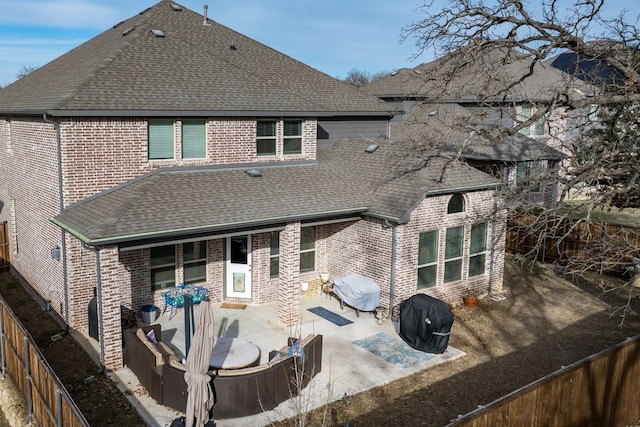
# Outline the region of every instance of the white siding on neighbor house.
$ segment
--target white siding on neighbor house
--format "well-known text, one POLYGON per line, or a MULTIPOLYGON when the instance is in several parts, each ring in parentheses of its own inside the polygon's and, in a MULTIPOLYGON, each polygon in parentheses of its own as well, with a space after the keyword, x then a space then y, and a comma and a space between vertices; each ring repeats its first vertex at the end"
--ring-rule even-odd
POLYGON ((387 120, 373 121, 342 121, 318 120, 318 136, 317 145, 318 149, 326 148, 330 148, 334 143, 343 138, 361 138, 375 140, 379 140, 388 138, 389 132, 389 123, 387 120))

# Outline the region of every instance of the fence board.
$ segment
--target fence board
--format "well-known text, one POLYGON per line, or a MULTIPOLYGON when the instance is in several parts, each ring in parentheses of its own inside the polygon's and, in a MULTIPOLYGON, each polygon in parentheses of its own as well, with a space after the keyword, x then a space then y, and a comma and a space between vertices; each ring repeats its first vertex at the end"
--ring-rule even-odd
POLYGON ((553 219, 538 223, 535 216, 522 213, 510 218, 507 223, 506 246, 507 251, 524 255, 544 262, 569 264, 573 263, 580 267, 587 266, 600 272, 606 272, 616 274, 623 274, 627 272, 626 268, 632 264, 633 258, 640 258, 640 229, 628 227, 623 225, 594 222, 587 222, 563 218, 553 219))
POLYGON ((496 425, 495 421, 500 420, 499 424, 503 427, 565 425, 602 426, 626 426, 640 419, 640 406, 638 401, 640 378, 640 334, 620 344, 552 374, 467 415, 452 422, 449 426, 480 427, 496 425))
POLYGON ((27 405, 28 416, 35 421, 36 425, 44 427, 66 426, 75 427, 88 427, 88 423, 67 392, 26 330, 19 322, 4 300, 0 299, 0 319, 2 326, 2 339, 1 344, 3 357, 1 361, 4 373, 12 379, 24 398, 31 402, 31 406, 27 405), (60 398, 62 404, 60 409, 58 403, 60 398))
POLYGON ((0 222, 0 272, 8 271, 10 264, 10 252, 9 248, 8 227, 8 221, 0 222))

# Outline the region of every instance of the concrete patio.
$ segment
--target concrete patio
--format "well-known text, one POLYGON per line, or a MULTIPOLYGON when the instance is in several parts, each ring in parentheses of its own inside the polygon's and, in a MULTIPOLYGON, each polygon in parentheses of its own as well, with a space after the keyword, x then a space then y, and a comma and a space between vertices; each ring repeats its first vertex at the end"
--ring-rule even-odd
MULTIPOLYGON (((372 313, 360 313, 359 318, 354 310, 346 306, 341 310, 339 301, 321 293, 320 295, 304 295, 301 299, 301 319, 295 327, 285 327, 278 322, 276 305, 247 306, 243 309, 233 308, 221 308, 219 304, 214 304, 216 336, 239 337, 258 345, 261 350, 260 363, 267 362, 269 351, 286 346, 287 338, 317 334, 323 334, 323 357, 322 370, 302 393, 300 397, 284 402, 273 410, 248 417, 216 421, 217 426, 257 426, 292 417, 296 412, 296 399, 302 399, 307 409, 317 408, 327 403, 339 400, 345 395, 352 395, 455 359, 465 354, 450 346, 443 355, 430 355, 418 352, 418 357, 409 357, 400 362, 396 359, 388 361, 363 347, 362 343, 381 336, 387 345, 407 347, 397 334, 394 322, 385 318, 382 324, 378 324, 372 313), (323 307, 353 322, 343 326, 339 326, 307 310, 313 307, 323 307), (359 345, 353 343, 360 340, 359 345)), ((127 367, 108 374, 125 394, 148 424, 154 426, 169 426, 173 420, 183 414, 156 403, 139 383, 133 373, 127 367)), ((169 321, 169 310, 155 321, 162 325, 163 341, 170 343, 177 355, 183 357, 185 350, 184 310, 180 309, 169 321)), ((77 333, 76 338, 99 360, 99 347, 97 342, 86 335, 77 333)))

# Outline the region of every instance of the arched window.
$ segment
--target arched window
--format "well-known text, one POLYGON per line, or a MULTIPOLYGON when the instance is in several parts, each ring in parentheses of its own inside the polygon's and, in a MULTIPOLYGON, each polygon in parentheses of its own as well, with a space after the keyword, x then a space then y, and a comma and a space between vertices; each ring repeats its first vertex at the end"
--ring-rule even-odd
POLYGON ((448 207, 447 213, 450 214, 465 212, 465 203, 464 196, 460 193, 455 193, 451 198, 449 202, 448 207))

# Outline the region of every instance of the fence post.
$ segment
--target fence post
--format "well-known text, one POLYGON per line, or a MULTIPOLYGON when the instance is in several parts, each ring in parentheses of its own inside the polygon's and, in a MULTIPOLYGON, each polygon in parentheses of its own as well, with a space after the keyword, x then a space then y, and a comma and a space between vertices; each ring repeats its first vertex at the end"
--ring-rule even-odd
POLYGON ((27 410, 28 422, 30 425, 33 421, 32 401, 31 392, 31 381, 29 359, 29 345, 28 338, 26 335, 23 337, 24 349, 24 355, 25 377, 26 381, 25 385, 25 389, 27 401, 27 410))
POLYGON ((63 427, 62 420, 62 397, 61 392, 59 387, 56 387, 56 406, 57 412, 56 416, 57 426, 59 427, 63 427))
POLYGON ((2 379, 4 379, 6 375, 6 365, 4 348, 5 348, 4 326, 3 317, 6 312, 4 308, 4 303, 0 303, 0 357, 1 369, 2 379))
POLYGON ((605 246, 607 242, 607 224, 609 223, 603 222, 602 234, 601 239, 601 250, 599 274, 603 274, 604 266, 604 260, 605 246))

